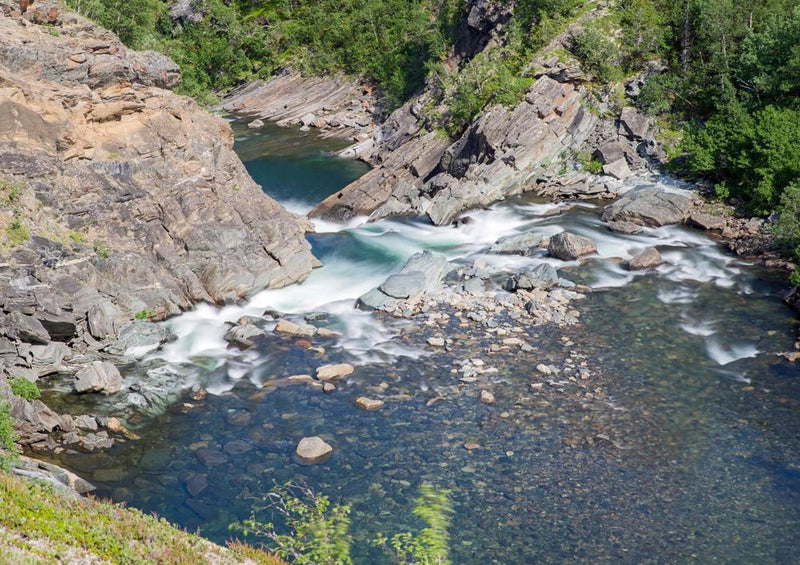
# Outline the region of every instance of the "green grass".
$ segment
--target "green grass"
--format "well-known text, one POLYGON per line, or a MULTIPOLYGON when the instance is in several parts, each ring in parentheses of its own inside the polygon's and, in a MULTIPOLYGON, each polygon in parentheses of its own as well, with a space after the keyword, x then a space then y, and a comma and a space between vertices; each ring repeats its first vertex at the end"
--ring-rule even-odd
POLYGON ((33 382, 21 377, 13 377, 8 382, 14 394, 23 398, 29 401, 37 399, 41 397, 41 392, 38 386, 33 382))
POLYGON ((19 450, 16 445, 17 436, 10 415, 10 405, 6 402, 0 402, 0 469, 5 469, 12 460, 19 454, 19 450))
POLYGON ((14 219, 6 228, 6 235, 9 242, 12 247, 21 245, 30 239, 30 235, 27 229, 20 219, 14 219))
POLYGON ((174 527, 165 520, 114 504, 86 499, 74 500, 55 493, 52 488, 35 483, 22 481, 5 473, 0 473, 0 534, 5 530, 6 535, 0 535, 0 564, 4 554, 3 542, 29 556, 28 563, 55 563, 59 555, 78 552, 116 564, 138 564, 155 563, 167 565, 178 564, 237 564, 249 559, 260 565, 287 565, 283 561, 255 548, 235 544, 228 550, 174 527))
POLYGON ((86 236, 82 232, 74 230, 69 230, 68 235, 69 239, 76 243, 82 243, 86 242, 86 236))

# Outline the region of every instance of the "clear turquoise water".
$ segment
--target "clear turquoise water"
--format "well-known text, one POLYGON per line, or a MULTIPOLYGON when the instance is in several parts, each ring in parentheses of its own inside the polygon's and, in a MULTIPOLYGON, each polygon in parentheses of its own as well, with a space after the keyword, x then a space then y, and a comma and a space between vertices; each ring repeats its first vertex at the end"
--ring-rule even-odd
MULTIPOLYGON (((300 478, 335 501, 352 504, 357 564, 388 563, 368 542, 375 534, 419 527, 410 507, 422 481, 450 490, 457 510, 452 529, 452 558, 456 564, 601 563, 796 563, 800 542, 800 370, 775 355, 793 346, 797 322, 778 296, 784 288, 783 275, 733 261, 694 232, 677 228, 657 235, 670 265, 656 273, 632 278, 605 259, 566 269, 569 277, 602 286, 580 304, 582 324, 566 332, 575 345, 565 345, 555 328, 526 328, 529 342, 538 348, 534 359, 512 355, 489 359, 499 370, 493 390, 499 401, 491 407, 478 403, 474 390, 454 382, 447 355, 414 357, 386 350, 331 395, 297 386, 262 390, 259 380, 310 371, 321 361, 300 343, 269 337, 247 370, 260 378, 228 379, 228 387, 197 401, 189 396, 137 430, 141 440, 117 445, 108 454, 66 454, 60 460, 91 480, 97 469, 124 468, 124 480, 99 484, 101 494, 156 513, 220 542, 230 538, 229 523, 247 517, 253 501, 274 484, 300 478), (572 349, 586 353, 593 375, 586 383, 533 391, 528 384, 542 380, 534 368, 538 361, 560 363, 572 349), (337 451, 326 464, 310 467, 298 466, 291 456, 298 438, 316 434, 326 437, 337 451), (391 394, 409 394, 412 398, 370 413, 355 409, 352 401, 385 381, 391 394), (202 447, 232 451, 244 439, 249 449, 216 466, 205 467, 195 453, 202 447), (194 498, 183 485, 197 473, 207 474, 209 487, 194 498), (425 403, 437 393, 446 398, 430 407, 425 403), (481 449, 466 451, 465 441, 479 442, 481 449)), ((430 228, 420 221, 386 222, 364 227, 335 229, 310 237, 317 254, 327 264, 304 286, 271 294, 264 300, 282 309, 303 313, 326 300, 316 295, 330 291, 330 300, 357 294, 346 290, 381 278, 417 248, 436 247, 455 257, 477 252, 470 241, 491 235, 496 226, 593 232, 605 257, 621 254, 638 240, 616 239, 598 230, 599 208, 562 209, 558 216, 543 216, 541 204, 520 198, 486 214, 476 213, 476 228, 430 228)), ((338 146, 297 131, 271 129, 255 134, 241 129, 237 147, 255 179, 275 198, 307 208, 364 172, 365 167, 328 156, 338 146)), ((347 314, 352 304, 343 299, 329 322, 334 328, 377 331, 371 323, 347 314)), ((330 346, 325 362, 359 361, 370 346, 330 346)), ((489 341, 451 323, 444 331, 471 345, 482 359, 489 341)), ((388 341, 413 350, 424 342, 424 331, 388 341)))

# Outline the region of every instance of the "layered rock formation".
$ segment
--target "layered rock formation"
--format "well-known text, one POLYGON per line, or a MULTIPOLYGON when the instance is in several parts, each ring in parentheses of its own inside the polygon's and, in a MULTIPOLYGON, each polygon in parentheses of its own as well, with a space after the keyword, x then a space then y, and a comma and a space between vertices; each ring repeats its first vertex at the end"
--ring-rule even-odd
MULTIPOLYGON (((0 305, 0 372, 33 378, 56 371, 79 369, 74 364, 96 361, 138 313, 138 318, 158 319, 184 310, 201 301, 223 303, 238 300, 262 289, 287 285, 305 279, 312 267, 312 257, 301 223, 255 185, 233 150, 233 135, 228 125, 191 101, 168 90, 180 80, 178 66, 156 53, 136 53, 124 47, 114 35, 63 9, 55 2, 40 1, 23 13, 17 3, 0 2, 0 305)), ((145 329, 145 342, 157 333, 145 329)))
POLYGON ((374 130, 377 122, 382 116, 382 106, 372 86, 360 80, 342 76, 326 77, 304 77, 294 74, 284 74, 265 82, 259 81, 248 84, 230 93, 221 106, 225 111, 248 115, 275 122, 281 126, 298 126, 318 129, 323 137, 337 137, 360 141, 368 139, 374 130))

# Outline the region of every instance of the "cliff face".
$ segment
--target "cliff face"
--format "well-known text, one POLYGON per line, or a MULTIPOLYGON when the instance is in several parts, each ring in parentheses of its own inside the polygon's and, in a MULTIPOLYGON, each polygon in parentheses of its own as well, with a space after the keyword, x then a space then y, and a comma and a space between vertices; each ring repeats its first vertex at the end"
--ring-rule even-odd
MULTIPOLYGON (((79 371, 83 364, 106 357, 105 349, 136 316, 156 319, 179 312, 200 301, 229 302, 269 287, 279 287, 303 280, 311 270, 313 258, 300 221, 261 191, 233 151, 233 133, 225 121, 209 114, 191 100, 167 90, 179 81, 178 66, 159 54, 128 51, 114 35, 50 2, 38 1, 23 14, 17 1, 0 0, 0 373, 31 378, 62 370, 79 371)), ((28 423, 28 432, 71 427, 53 418, 40 403, 32 407, 15 398, 14 416, 28 423)), ((133 330, 157 335, 158 330, 137 327, 133 330)), ((0 377, 0 398, 6 388, 0 377)))
POLYGON ((114 36, 79 17, 36 2, 37 9, 51 16, 52 23, 40 26, 32 13, 0 16, 0 176, 17 187, 15 202, 7 201, 3 207, 4 225, 15 215, 34 238, 14 248, 6 247, 6 274, 15 290, 46 285, 57 303, 79 313, 102 297, 110 298, 124 310, 152 309, 172 314, 201 300, 220 302, 241 297, 262 288, 282 286, 303 279, 310 270, 312 258, 299 221, 259 190, 233 151, 233 133, 224 121, 208 114, 192 101, 168 91, 179 79, 177 66, 161 55, 128 51, 114 36), (25 267, 26 283, 19 282, 14 269, 25 267), (70 286, 83 289, 73 297, 70 286))

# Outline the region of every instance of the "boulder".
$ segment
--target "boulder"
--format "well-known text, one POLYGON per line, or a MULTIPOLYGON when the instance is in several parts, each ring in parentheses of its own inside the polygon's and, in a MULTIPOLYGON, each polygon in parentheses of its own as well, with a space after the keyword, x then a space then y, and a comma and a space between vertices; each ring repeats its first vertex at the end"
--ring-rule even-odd
POLYGON ((50 340, 50 335, 40 321, 32 316, 28 316, 19 312, 15 311, 9 314, 5 320, 7 335, 18 338, 21 341, 33 344, 47 344, 50 340))
POLYGON ((345 363, 335 364, 325 365, 317 368, 316 373, 317 380, 322 381, 327 381, 347 376, 353 373, 355 369, 352 365, 345 363))
POLYGON ((262 336, 267 332, 260 328, 254 325, 248 324, 233 327, 225 334, 224 339, 228 342, 242 349, 248 349, 256 346, 254 338, 262 336))
POLYGON ((693 211, 689 216, 686 223, 691 226, 706 230, 723 230, 726 226, 726 222, 724 218, 718 216, 697 211, 693 211))
POLYGON ((586 237, 568 232, 563 232, 555 236, 551 237, 548 249, 549 254, 554 257, 567 261, 574 260, 597 252, 596 246, 592 240, 586 237))
POLYGON ((659 252, 654 248, 651 247, 646 249, 640 253, 633 256, 628 263, 628 268, 632 271, 645 270, 657 267, 663 263, 663 259, 659 252))
POLYGON ((418 295, 426 289, 426 277, 424 273, 420 271, 412 271, 408 272, 401 272, 390 276, 378 287, 380 291, 392 298, 403 299, 418 295))
POLYGON ((646 140, 652 125, 652 119, 648 116, 631 107, 623 108, 619 119, 620 125, 620 134, 628 137, 633 140, 646 140))
POLYGON ((310 437, 305 437, 301 439, 296 448, 295 454, 299 463, 307 465, 322 463, 326 461, 333 454, 333 448, 317 435, 310 437))
POLYGON ((616 201, 605 207, 602 218, 606 222, 621 221, 629 221, 641 225, 652 227, 681 223, 690 211, 693 200, 689 196, 674 192, 670 192, 658 187, 650 186, 644 186, 630 190, 616 201))
POLYGON ((61 341, 66 341, 76 335, 77 331, 77 324, 72 316, 65 314, 55 314, 44 311, 39 311, 34 315, 47 331, 52 340, 61 341))
POLYGON ((113 394, 117 392, 121 389, 122 381, 121 375, 117 368, 111 363, 106 361, 95 361, 85 368, 76 373, 74 385, 77 393, 100 392, 106 394, 113 394))
POLYGON ((174 335, 169 332, 164 325, 142 320, 135 320, 122 327, 116 342, 104 349, 109 353, 134 359, 138 359, 155 350, 168 341, 175 339, 174 335))
POLYGON ((265 124, 264 124, 263 120, 257 119, 248 123, 247 127, 250 129, 258 129, 263 128, 265 124))
POLYGON ((531 269, 526 270, 511 278, 505 285, 505 289, 509 291, 524 290, 531 290, 535 288, 546 290, 558 284, 559 280, 558 272, 553 266, 548 263, 542 263, 531 269))
POLYGON ((602 145, 595 151, 594 155, 602 164, 607 165, 625 158, 626 148, 622 143, 614 141, 615 142, 609 142, 602 145))
POLYGON ((628 221, 612 221, 607 224, 608 229, 616 233, 620 233, 630 235, 635 235, 641 233, 643 230, 642 226, 628 221))
POLYGON ((628 165, 627 161, 624 157, 603 166, 603 170, 604 174, 611 176, 619 180, 624 180, 632 176, 633 174, 628 165))
POLYGON ((525 233, 512 235, 504 237, 498 240, 491 246, 489 252, 497 254, 509 254, 530 255, 538 249, 546 238, 544 235, 534 232, 527 232, 525 233))

